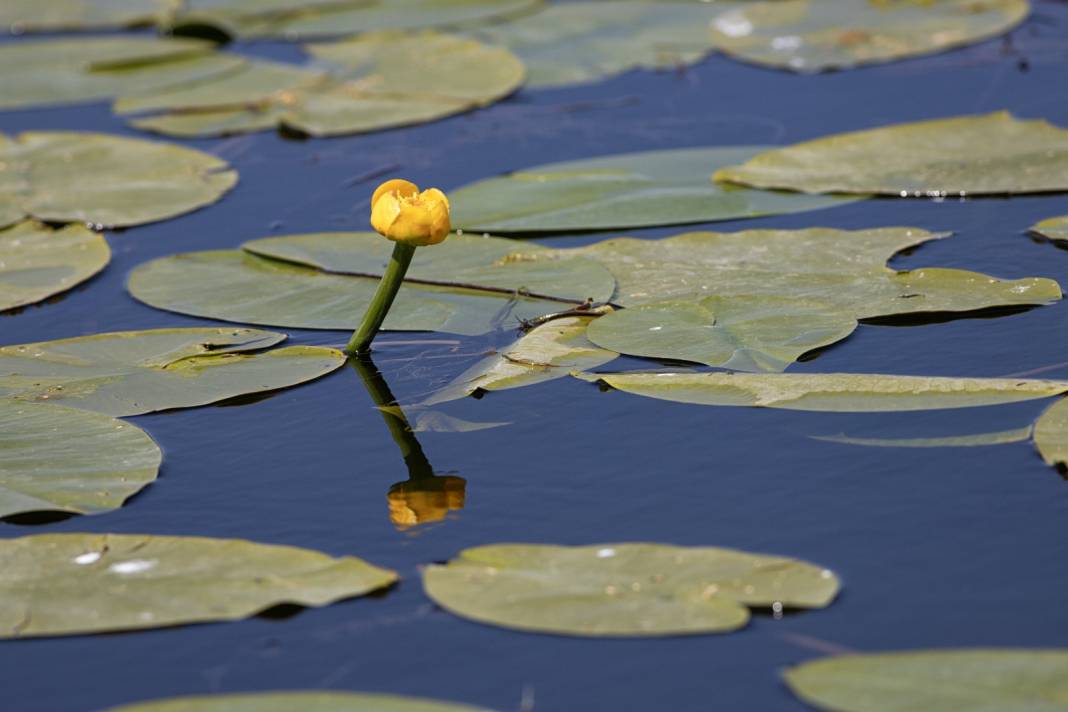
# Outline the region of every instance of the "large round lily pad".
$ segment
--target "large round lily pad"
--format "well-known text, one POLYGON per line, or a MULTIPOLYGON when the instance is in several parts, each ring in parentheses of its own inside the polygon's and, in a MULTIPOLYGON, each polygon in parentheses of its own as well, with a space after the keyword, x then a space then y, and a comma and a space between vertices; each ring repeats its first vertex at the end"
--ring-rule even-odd
POLYGON ((112 708, 104 712, 297 712, 401 712, 490 712, 481 708, 421 698, 381 694, 322 691, 287 691, 249 694, 225 694, 171 698, 139 703, 112 708))
POLYGON ((709 181, 714 170, 753 158, 768 146, 694 148, 630 153, 585 160, 540 165, 499 177, 482 180, 450 192, 453 224, 466 230, 511 233, 606 229, 704 222, 812 210, 841 204, 851 198, 830 197, 813 199, 802 196, 761 191, 726 189, 709 181))
POLYGON ((21 134, 12 141, 0 134, 0 227, 28 217, 51 222, 81 222, 110 227, 135 225, 177 216, 215 202, 236 184, 237 175, 225 161, 200 151, 175 145, 102 134, 67 132, 31 132, 21 134))
POLYGON ((5 0, 0 6, 0 32, 22 33, 27 32, 105 29, 150 24, 162 13, 173 5, 173 0, 5 0))
POLYGON ((33 512, 54 511, 87 514, 109 511, 120 507, 127 498, 155 480, 162 458, 160 449, 147 434, 135 426, 108 416, 45 403, 38 404, 0 399, 0 517, 33 512))
POLYGON ((0 396, 25 401, 47 401, 118 416, 128 416, 161 410, 199 406, 238 396, 280 389, 313 380, 340 368, 346 360, 342 352, 324 347, 297 346, 265 350, 287 338, 282 334, 242 328, 190 328, 107 333, 53 341, 0 347, 0 396))
POLYGON ((843 655, 814 661, 788 669, 783 676, 793 692, 816 708, 833 712, 1010 712, 1068 712, 1068 649, 990 649, 931 650, 874 654, 843 655))
POLYGON ((1068 400, 1061 399, 1049 407, 1036 421, 1034 427, 1034 443, 1044 461, 1049 465, 1063 468, 1068 462, 1068 400))
POLYGON ((483 546, 465 550, 448 564, 428 566, 423 575, 426 594, 452 613, 481 622, 527 631, 582 636, 649 636, 728 632, 747 625, 750 607, 797 608, 823 608, 830 604, 839 590, 839 581, 831 571, 799 560, 710 547, 683 547, 635 543, 575 547, 509 544, 483 546))
POLYGON ((76 286, 101 271, 110 262, 110 249, 102 236, 81 225, 71 225, 57 230, 36 222, 26 221, 0 231, 0 312, 38 302, 76 286))
POLYGON ((585 373, 576 375, 586 381, 599 381, 624 392, 664 400, 701 405, 763 407, 810 411, 843 412, 886 412, 959 408, 993 405, 1052 397, 1068 391, 1068 382, 1062 381, 991 378, 964 378, 831 373, 813 374, 685 373, 660 373, 635 372, 610 374, 585 373))
POLYGON ((741 165, 721 169, 715 173, 715 180, 768 189, 780 189, 811 193, 840 193, 883 194, 905 197, 936 197, 993 194, 1016 194, 1068 191, 1068 131, 1041 120, 1019 120, 1005 111, 979 116, 966 116, 893 125, 835 135, 761 153, 741 165))
POLYGON ((1040 221, 1030 228, 1030 231, 1048 239, 1060 242, 1068 242, 1068 216, 1059 216, 1040 221))
POLYGON ((719 49, 736 58, 761 65, 803 72, 815 72, 899 59, 933 53, 981 41, 1007 32, 1024 20, 1030 11, 1029 0, 934 0, 895 2, 879 2, 848 0, 775 0, 768 2, 748 2, 722 12, 712 23, 714 41, 719 49))
POLYGON ((128 534, 50 534, 0 540, 0 598, 6 602, 0 610, 0 638, 52 636, 162 627, 199 622, 233 620, 251 616, 279 604, 320 606, 387 587, 397 579, 396 574, 353 557, 336 558, 311 550, 236 540, 128 534))

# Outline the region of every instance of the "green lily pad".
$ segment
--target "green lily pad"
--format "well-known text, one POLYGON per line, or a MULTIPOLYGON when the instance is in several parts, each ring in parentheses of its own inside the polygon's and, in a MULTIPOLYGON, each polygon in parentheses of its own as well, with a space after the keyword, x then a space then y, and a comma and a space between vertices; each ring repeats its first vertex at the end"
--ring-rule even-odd
POLYGON ((45 403, 39 404, 0 399, 0 509, 0 517, 33 512, 54 511, 84 514, 93 514, 117 509, 128 498, 156 479, 162 458, 160 449, 147 434, 135 426, 108 416, 45 403))
POLYGON ((453 225, 467 230, 511 233, 606 229, 706 222, 812 210, 841 204, 857 198, 829 197, 817 198, 720 186, 709 182, 709 176, 717 169, 747 160, 766 150, 765 146, 696 148, 631 153, 586 160, 547 164, 473 183, 450 192, 453 225))
POLYGON ((320 606, 385 588, 397 580, 396 574, 353 557, 336 558, 311 550, 236 540, 127 534, 47 534, 0 540, 0 596, 6 604, 0 612, 0 638, 52 636, 153 628, 201 622, 243 619, 280 604, 320 606))
POLYGON ((111 29, 151 24, 177 1, 175 0, 5 0, 0 7, 0 31, 13 33, 111 29))
POLYGON ((0 79, 5 89, 0 95, 0 109, 72 104, 113 98, 120 94, 138 95, 143 92, 157 92, 188 83, 226 75, 247 62, 238 56, 215 53, 213 44, 201 40, 134 37, 95 37, 90 38, 20 41, 0 45, 0 79))
POLYGON ((1060 216, 1043 220, 1030 227, 1030 231, 1051 240, 1068 242, 1068 216, 1060 216))
POLYGON ((429 396, 421 405, 431 405, 462 398, 481 391, 497 391, 526 386, 568 376, 573 371, 598 367, 614 360, 619 354, 597 347, 586 338, 588 324, 597 320, 594 316, 570 316, 551 320, 537 326, 508 347, 484 359, 467 370, 444 388, 429 396))
POLYGON ((102 134, 66 132, 28 132, 11 141, 0 134, 0 227, 28 216, 50 222, 82 222, 110 227, 136 225, 177 216, 215 202, 236 184, 237 175, 225 161, 199 151, 175 145, 102 134))
POLYGON ((830 305, 788 297, 729 298, 709 297, 698 301, 677 300, 651 303, 614 312, 593 322, 587 331, 590 341, 607 349, 631 355, 689 361, 736 370, 781 372, 803 354, 846 338, 858 326, 853 314, 830 305))
POLYGON ((128 416, 162 410, 200 406, 238 396, 289 387, 321 377, 343 366, 346 357, 337 350, 319 347, 297 346, 262 351, 287 338, 282 334, 241 328, 190 328, 109 333, 0 348, 0 396, 25 401, 46 401, 118 416, 128 416))
POLYGON ((810 662, 788 669, 784 675, 786 683, 797 696, 819 709, 837 712, 900 712, 915 710, 946 712, 994 712, 998 710, 1021 712, 1063 712, 1068 710, 1068 650, 992 649, 936 650, 835 656, 810 662))
POLYGON ((1050 406, 1037 420, 1034 427, 1034 439, 1035 445, 1047 465, 1061 467, 1068 463, 1068 401, 1062 399, 1050 406))
POLYGON ((990 378, 963 378, 840 373, 810 374, 681 373, 576 373, 576 377, 593 382, 602 382, 621 391, 663 400, 702 405, 762 407, 809 411, 840 412, 889 412, 959 408, 1002 404, 1051 397, 1068 391, 1068 382, 1037 380, 990 378))
POLYGON ((779 0, 774 2, 750 2, 723 12, 712 23, 715 42, 722 51, 735 58, 760 65, 802 72, 816 72, 882 62, 934 53, 996 37, 1019 25, 1030 12, 1028 0, 935 0, 895 2, 856 2, 852 0, 779 0))
MULTIPOLYGON (((138 267, 131 275, 128 286, 133 297, 161 309, 237 322, 317 329, 356 329, 376 289, 392 244, 378 236, 361 233, 335 233, 254 240, 244 246, 245 251, 202 252, 162 258, 138 267)), ((545 248, 528 249, 509 240, 455 236, 438 246, 419 251, 384 325, 387 330, 438 331, 474 335, 519 325, 520 321, 567 309, 588 298, 601 302, 611 296, 614 285, 611 275, 595 262, 586 259, 571 267, 525 259, 545 248), (521 259, 512 257, 521 248, 524 255, 521 259)))
POLYGON ((1033 427, 1029 425, 1024 427, 1008 430, 968 435, 927 438, 873 438, 851 437, 844 434, 828 436, 810 436, 815 440, 870 447, 930 448, 947 447, 976 447, 1008 444, 1026 441, 1031 438, 1033 427))
POLYGON ((421 698, 380 694, 318 691, 298 691, 249 694, 226 694, 172 698, 134 704, 111 708, 104 712, 293 712, 298 709, 302 712, 490 712, 481 708, 421 698))
POLYGON ((104 237, 80 225, 71 225, 57 230, 39 223, 28 221, 0 230, 0 312, 35 303, 72 288, 101 271, 110 262, 110 250, 104 237))
POLYGON ((905 197, 928 197, 1055 192, 1068 190, 1068 131, 1041 120, 1020 120, 1005 111, 979 116, 966 116, 894 125, 835 135, 761 153, 743 164, 717 170, 714 180, 759 188, 791 190, 807 193, 840 193, 883 194, 905 197))
POLYGON ((364 34, 344 42, 310 45, 306 48, 317 62, 305 68, 257 60, 226 76, 192 83, 171 90, 120 99, 114 107, 118 113, 139 115, 130 122, 139 128, 177 136, 201 136, 257 131, 278 125, 314 136, 330 136, 372 131, 435 120, 488 105, 512 93, 523 82, 524 70, 520 61, 506 49, 486 45, 472 39, 426 31, 415 33, 387 31, 364 34))
POLYGON ((633 69, 667 70, 694 64, 715 49, 715 35, 709 28, 721 5, 717 3, 687 2, 649 2, 645 0, 596 0, 551 5, 543 11, 475 30, 476 37, 508 47, 526 64, 529 73, 527 86, 536 88, 555 87, 596 81, 633 69))
POLYGON ((448 564, 428 566, 424 572, 424 590, 436 603, 455 614, 481 622, 525 631, 582 636, 654 636, 729 632, 745 626, 750 618, 749 607, 822 608, 831 604, 839 589, 838 579, 829 570, 798 560, 712 547, 683 547, 638 543, 574 547, 510 544, 483 546, 465 550, 448 564))

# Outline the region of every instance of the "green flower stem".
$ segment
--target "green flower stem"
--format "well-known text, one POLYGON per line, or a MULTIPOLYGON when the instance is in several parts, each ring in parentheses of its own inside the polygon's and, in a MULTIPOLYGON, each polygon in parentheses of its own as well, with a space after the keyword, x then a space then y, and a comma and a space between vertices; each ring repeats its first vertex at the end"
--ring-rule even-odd
POLYGON ((434 478, 434 471, 412 430, 403 410, 398 406, 396 400, 384 378, 370 358, 365 356, 361 358, 352 358, 351 362, 375 404, 378 408, 407 466, 411 480, 434 478))
POLYGON ((350 356, 363 355, 370 352, 371 343, 381 327, 402 283, 415 251, 416 247, 402 242, 396 242, 390 261, 360 326, 354 333, 345 349, 345 353, 350 356))

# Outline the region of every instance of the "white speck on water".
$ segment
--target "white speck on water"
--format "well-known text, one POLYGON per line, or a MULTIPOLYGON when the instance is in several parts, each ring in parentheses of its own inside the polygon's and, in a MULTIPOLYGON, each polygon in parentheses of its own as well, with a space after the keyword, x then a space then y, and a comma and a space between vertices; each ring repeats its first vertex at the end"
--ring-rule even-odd
POLYGON ((598 550, 596 554, 597 558, 608 558, 612 557, 616 555, 616 550, 613 548, 603 548, 598 550))
POLYGON ((100 552, 88 552, 78 556, 73 559, 74 563, 81 565, 88 565, 94 563, 100 559, 102 555, 100 552))
POLYGON ((110 572, 124 575, 140 573, 151 569, 155 567, 158 561, 153 560, 131 560, 114 564, 109 567, 110 572))

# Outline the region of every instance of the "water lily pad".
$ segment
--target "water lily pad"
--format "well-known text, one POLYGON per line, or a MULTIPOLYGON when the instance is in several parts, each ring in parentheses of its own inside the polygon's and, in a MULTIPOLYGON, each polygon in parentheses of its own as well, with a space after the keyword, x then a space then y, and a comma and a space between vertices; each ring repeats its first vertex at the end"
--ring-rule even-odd
POLYGON ((296 346, 263 351, 285 339, 284 334, 237 328, 191 328, 107 333, 54 341, 0 347, 0 396, 25 401, 47 401, 116 416, 136 415, 161 410, 207 405, 240 395, 270 391, 310 381, 340 368, 346 359, 339 351, 322 347, 296 346))
POLYGON ((312 0, 273 0, 267 4, 259 0, 192 0, 172 22, 180 29, 183 24, 206 24, 232 36, 244 38, 276 38, 288 40, 327 37, 381 30, 416 30, 432 28, 462 29, 499 21, 536 10, 543 0, 312 0))
MULTIPOLYGON (((147 91, 156 92, 193 82, 226 75, 242 66, 247 61, 238 56, 215 53, 213 44, 202 40, 137 37, 95 37, 89 38, 19 41, 0 45, 0 83, 5 89, 0 95, 0 110, 46 105, 61 105, 107 99, 123 94, 136 95, 147 91)), ((50 3, 36 2, 38 6, 47 7, 50 3)))
POLYGON ((836 412, 887 412, 959 408, 1002 404, 1051 397, 1068 391, 1068 382, 1058 381, 991 378, 963 378, 840 373, 812 374, 682 373, 658 373, 638 372, 609 374, 589 373, 574 374, 579 378, 593 382, 599 381, 624 392, 670 401, 704 405, 764 407, 794 410, 836 412))
POLYGON ((711 183, 708 177, 719 168, 748 160, 768 148, 766 146, 694 148, 631 153, 586 160, 547 164, 470 184, 450 192, 453 224, 466 230, 510 233, 605 229, 693 223, 813 210, 837 205, 856 198, 824 197, 815 199, 797 195, 729 188, 711 183))
POLYGON ((0 540, 0 596, 6 604, 0 612, 0 638, 35 637, 107 632, 246 618, 279 604, 321 606, 387 587, 398 578, 393 571, 376 567, 354 557, 335 558, 316 551, 236 540, 127 534, 47 534, 0 540))
POLYGON ((151 24, 162 13, 172 6, 177 0, 5 0, 0 7, 0 31, 13 33, 108 29, 151 24))
POLYGON ((112 708, 104 712, 293 712, 298 709, 302 712, 490 712, 485 709, 421 698, 369 693, 358 693, 323 691, 298 691, 245 694, 226 694, 172 698, 138 703, 112 708))
POLYGON ((215 202, 236 184, 237 175, 225 161, 199 151, 175 145, 102 134, 66 132, 27 132, 11 141, 0 135, 0 226, 28 217, 50 222, 82 222, 111 227, 135 225, 177 216, 215 202))
POLYGON ((240 72, 191 84, 173 90, 120 99, 115 106, 117 113, 140 115, 130 123, 140 128, 177 136, 201 136, 245 132, 280 126, 318 137, 366 132, 431 121, 490 104, 513 92, 523 81, 524 70, 520 61, 506 49, 490 46, 471 39, 429 31, 414 33, 385 31, 364 34, 347 41, 307 46, 308 51, 317 62, 305 68, 261 61, 249 62, 240 72))
POLYGON ((645 0, 596 0, 551 5, 543 11, 476 30, 476 36, 489 42, 506 46, 518 55, 527 66, 529 74, 527 86, 538 88, 563 86, 595 81, 633 69, 665 70, 691 65, 699 61, 715 48, 715 34, 708 28, 722 4, 699 2, 649 2, 645 0))
POLYGON ((1061 467, 1068 463, 1068 400, 1063 399, 1056 402, 1042 414, 1036 422, 1034 428, 1034 439, 1035 445, 1046 463, 1052 466, 1061 467))
POLYGON ((0 509, 0 517, 33 512, 53 511, 86 514, 93 514, 117 509, 129 497, 156 479, 162 458, 160 449, 147 434, 135 426, 108 416, 45 403, 39 404, 0 399, 0 509))
POLYGON ((721 13, 712 24, 715 41, 720 49, 733 57, 756 64, 802 72, 818 72, 929 54, 985 40, 1007 32, 1022 22, 1031 10, 1027 0, 934 0, 895 2, 856 2, 852 0, 780 0, 773 2, 749 2, 721 13))
POLYGON ((835 135, 761 153, 741 165, 717 170, 715 180, 760 188, 792 190, 808 193, 840 193, 885 194, 903 197, 928 197, 1055 192, 1068 190, 1068 131, 1041 120, 1021 120, 1004 111, 980 116, 967 116, 900 124, 835 135))
POLYGON ((992 712, 996 710, 1038 712, 1063 712, 1068 709, 1068 650, 991 649, 938 650, 846 655, 817 660, 788 669, 784 675, 787 684, 796 695, 817 708, 837 712, 903 712, 907 710, 928 710, 942 712, 992 712))
POLYGON ((104 237, 80 225, 71 225, 58 230, 39 223, 28 221, 0 230, 0 312, 38 302, 76 286, 101 271, 110 262, 110 250, 104 237))
MULTIPOLYGON (((380 237, 361 233, 338 233, 259 240, 245 244, 245 251, 201 252, 164 258, 142 265, 131 274, 128 287, 136 298, 157 308, 236 322, 319 329, 355 329, 374 294, 391 245, 380 237), (319 265, 333 272, 313 268, 319 265)), ((610 297, 614 284, 610 274, 593 261, 585 260, 571 268, 525 260, 525 255, 539 252, 503 239, 456 237, 417 255, 405 284, 384 323, 387 330, 424 330, 476 335, 519 325, 520 321, 567 309, 588 298, 598 301, 610 297), (513 259, 512 254, 522 248, 524 259, 513 259), (440 280, 444 276, 455 278, 456 282, 440 280)))
POLYGON ((614 360, 619 354, 597 347, 586 338, 587 326, 597 318, 590 316, 570 316, 550 320, 534 328, 508 347, 484 359, 467 370, 444 388, 428 397, 421 405, 429 405, 459 399, 481 391, 499 391, 531 385, 567 376, 571 371, 595 368, 614 360))
POLYGON ((750 607, 797 608, 824 608, 832 602, 839 589, 838 579, 828 570, 799 560, 712 547, 684 547, 635 543, 575 547, 508 544, 484 546, 466 550, 447 564, 429 566, 424 573, 424 590, 437 603, 451 612, 480 622, 527 631, 582 636, 652 636, 728 632, 746 626, 750 607))
POLYGON ((1008 430, 967 435, 926 438, 875 438, 853 437, 844 434, 827 436, 810 436, 815 440, 870 447, 932 448, 945 447, 980 447, 1015 443, 1030 440, 1033 427, 1029 425, 1024 427, 1008 430))
POLYGON ((689 361, 736 370, 781 372, 805 353, 848 337, 858 325, 853 315, 834 306, 790 297, 769 297, 742 297, 732 298, 710 297, 697 301, 677 300, 651 303, 615 312, 593 322, 588 329, 589 339, 599 346, 630 355, 689 361))
POLYGON ((1048 239, 1056 241, 1068 242, 1068 216, 1060 216, 1043 220, 1030 227, 1030 231, 1048 239))

